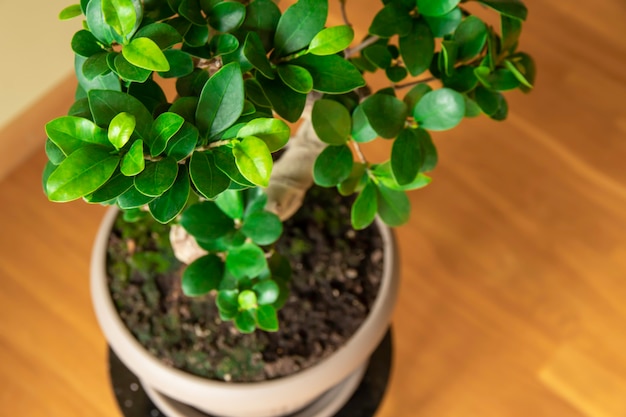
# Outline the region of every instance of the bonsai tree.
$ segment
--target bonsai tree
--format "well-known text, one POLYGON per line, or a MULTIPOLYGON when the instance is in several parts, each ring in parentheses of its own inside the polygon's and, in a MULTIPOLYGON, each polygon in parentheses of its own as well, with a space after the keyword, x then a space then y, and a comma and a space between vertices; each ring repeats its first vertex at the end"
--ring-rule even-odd
POLYGON ((326 28, 328 0, 299 0, 283 13, 272 0, 85 0, 61 12, 60 19, 83 16, 83 27, 71 40, 78 83, 76 100, 67 115, 46 124, 48 161, 43 178, 45 192, 51 201, 64 202, 83 198, 86 202, 119 206, 128 222, 148 214, 161 223, 172 224, 171 238, 177 256, 189 263, 182 277, 182 289, 191 297, 217 290, 217 304, 222 320, 232 320, 241 332, 278 329, 277 311, 286 298, 290 269, 273 247, 283 230, 281 221, 295 212, 309 186, 335 187, 342 195, 356 195, 350 217, 355 230, 369 226, 377 214, 389 226, 398 226, 408 221, 411 206, 405 192, 427 186, 438 159, 430 133, 454 128, 465 118, 484 114, 495 120, 505 120, 508 108, 502 92, 518 88, 525 92, 532 90, 535 70, 531 57, 516 48, 527 10, 521 0, 383 0, 364 40, 355 43, 344 0, 340 0, 345 24, 326 28), (379 138, 394 142, 387 162, 370 164, 360 147, 379 138), (467 10, 472 2, 500 15, 500 27, 492 27, 467 10), (363 75, 382 71, 388 80, 388 88, 371 92, 363 75), (169 102, 158 80, 175 79, 177 96, 169 102), (300 122, 299 132, 292 136, 289 123, 300 122))

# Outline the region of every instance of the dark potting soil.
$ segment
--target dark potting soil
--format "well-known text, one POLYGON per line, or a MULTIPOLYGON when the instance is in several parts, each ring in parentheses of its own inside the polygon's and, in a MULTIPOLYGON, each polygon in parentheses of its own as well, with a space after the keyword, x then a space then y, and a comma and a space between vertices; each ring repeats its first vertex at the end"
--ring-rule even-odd
POLYGON ((226 381, 251 382, 286 376, 313 365, 341 347, 365 319, 377 294, 382 274, 383 260, 382 240, 376 226, 355 232, 350 225, 350 201, 333 190, 313 188, 308 194, 301 210, 284 224, 286 230, 277 245, 278 251, 289 259, 293 270, 290 296, 286 304, 279 312, 280 329, 277 333, 257 332, 247 335, 238 333, 232 324, 220 322, 212 293, 203 297, 189 298, 183 294, 180 285, 181 264, 176 261, 169 246, 169 228, 147 219, 128 224, 119 218, 110 237, 108 273, 112 297, 124 322, 141 344, 165 363, 193 374, 226 381))

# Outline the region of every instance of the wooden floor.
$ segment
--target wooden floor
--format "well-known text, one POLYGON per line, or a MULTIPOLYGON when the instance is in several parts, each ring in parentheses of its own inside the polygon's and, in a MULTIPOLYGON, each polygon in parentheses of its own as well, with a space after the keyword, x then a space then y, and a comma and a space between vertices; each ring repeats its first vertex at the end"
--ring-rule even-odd
MULTIPOLYGON (((391 385, 378 417, 626 417, 626 104, 626 3, 622 0, 598 0, 572 3, 559 0, 526 0, 531 12, 521 44, 538 59, 539 75, 536 91, 532 95, 513 94, 509 122, 499 124, 483 118, 464 122, 464 129, 435 135, 442 159, 432 186, 411 196, 414 207, 411 223, 397 231, 402 251, 403 285, 394 321, 396 356, 391 385)), ((40 191, 40 172, 45 160, 39 151, 0 183, 0 415, 32 417, 119 417, 107 379, 104 343, 90 306, 87 277, 90 244, 104 209, 79 203, 63 205, 48 203, 40 191)))

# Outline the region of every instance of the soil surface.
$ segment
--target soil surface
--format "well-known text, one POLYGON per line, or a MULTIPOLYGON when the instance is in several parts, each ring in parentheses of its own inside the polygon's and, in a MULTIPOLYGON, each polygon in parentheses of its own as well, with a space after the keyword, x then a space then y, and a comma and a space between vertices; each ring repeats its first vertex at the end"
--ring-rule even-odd
POLYGON ((290 260, 293 271, 289 300, 279 312, 280 329, 276 334, 259 331, 249 335, 238 334, 233 325, 219 320, 213 294, 192 299, 183 295, 180 286, 181 264, 176 261, 169 247, 168 227, 147 219, 128 224, 119 218, 110 238, 108 274, 112 296, 123 320, 142 344, 165 363, 196 375, 225 381, 254 382, 288 375, 313 365, 334 352, 353 334, 367 315, 376 296, 382 275, 383 259, 382 240, 375 225, 363 231, 354 231, 350 224, 350 200, 340 196, 336 191, 314 188, 309 192, 302 209, 291 219, 285 222, 285 231, 276 248, 290 260))

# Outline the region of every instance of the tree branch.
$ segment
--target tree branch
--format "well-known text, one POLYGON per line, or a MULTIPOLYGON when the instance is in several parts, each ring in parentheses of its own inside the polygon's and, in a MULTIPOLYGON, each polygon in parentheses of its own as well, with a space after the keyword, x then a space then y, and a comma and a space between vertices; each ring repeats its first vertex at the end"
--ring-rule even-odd
POLYGON ((345 53, 345 57, 346 59, 350 58, 369 46, 373 45, 381 39, 379 36, 371 36, 366 39, 360 44, 356 46, 353 48, 347 49, 345 53))

